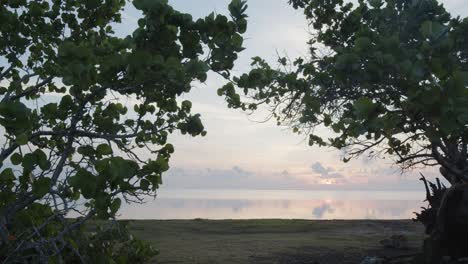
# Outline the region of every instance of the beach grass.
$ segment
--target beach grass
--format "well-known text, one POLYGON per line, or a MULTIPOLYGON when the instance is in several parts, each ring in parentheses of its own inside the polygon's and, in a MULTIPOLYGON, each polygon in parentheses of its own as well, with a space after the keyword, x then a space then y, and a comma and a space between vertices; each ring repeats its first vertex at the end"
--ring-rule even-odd
POLYGON ((130 231, 137 237, 151 242, 160 252, 153 263, 266 263, 333 263, 356 263, 365 256, 377 254, 406 254, 416 251, 420 248, 423 237, 423 230, 421 225, 410 220, 287 220, 273 219, 251 220, 209 220, 198 219, 194 220, 132 220, 129 225, 130 231), (408 238, 410 249, 384 249, 379 241, 396 234, 403 234, 408 238))

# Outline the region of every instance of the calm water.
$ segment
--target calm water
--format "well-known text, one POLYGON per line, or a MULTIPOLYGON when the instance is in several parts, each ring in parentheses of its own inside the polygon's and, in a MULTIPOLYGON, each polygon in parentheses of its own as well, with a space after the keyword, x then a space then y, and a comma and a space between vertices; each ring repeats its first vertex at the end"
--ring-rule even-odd
POLYGON ((405 219, 414 217, 413 213, 423 206, 424 192, 400 191, 396 192, 382 191, 307 191, 285 190, 160 190, 156 200, 148 200, 146 204, 126 206, 121 211, 120 219, 192 219, 196 218, 217 219, 248 219, 259 218, 312 219, 405 219))

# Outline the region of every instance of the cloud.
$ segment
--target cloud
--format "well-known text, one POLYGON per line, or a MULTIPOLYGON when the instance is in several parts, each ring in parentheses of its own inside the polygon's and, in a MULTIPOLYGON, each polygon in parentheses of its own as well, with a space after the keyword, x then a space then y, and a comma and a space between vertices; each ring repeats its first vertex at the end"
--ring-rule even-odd
POLYGON ((311 167, 313 171, 319 174, 328 174, 329 170, 330 169, 326 169, 320 162, 315 162, 317 163, 314 163, 311 167))
POLYGON ((235 166, 231 169, 235 172, 241 175, 252 175, 252 172, 248 171, 245 170, 238 166, 235 166))
POLYGON ((315 162, 311 167, 314 173, 319 174, 321 179, 343 179, 344 177, 343 175, 337 172, 332 168, 328 167, 329 168, 325 168, 320 162, 315 162))
POLYGON ((324 176, 322 176, 322 178, 333 179, 341 179, 345 177, 341 174, 339 173, 332 173, 330 174, 330 173, 324 176))
POLYGON ((283 170, 283 171, 279 173, 279 175, 285 178, 290 178, 291 176, 288 170, 283 170))
POLYGON ((304 183, 300 180, 293 177, 289 177, 282 173, 271 173, 265 174, 254 172, 237 165, 227 169, 213 168, 206 168, 202 169, 182 167, 173 167, 167 174, 163 175, 163 187, 171 189, 238 189, 300 189, 304 187, 304 183))
MULTIPOLYGON (((370 166, 365 169, 356 169, 351 167, 344 170, 327 167, 320 163, 316 163, 311 166, 301 169, 269 170, 261 171, 248 169, 239 165, 228 166, 227 168, 213 167, 202 168, 194 166, 176 166, 171 168, 169 172, 163 175, 163 189, 222 189, 245 190, 345 190, 357 190, 361 191, 372 190, 411 190, 424 191, 422 183, 418 180, 420 171, 414 171, 405 176, 401 175, 387 174, 392 170, 386 170, 386 166, 370 166)), ((437 175, 437 171, 432 172, 427 170, 423 172, 430 180, 434 180, 437 175)))

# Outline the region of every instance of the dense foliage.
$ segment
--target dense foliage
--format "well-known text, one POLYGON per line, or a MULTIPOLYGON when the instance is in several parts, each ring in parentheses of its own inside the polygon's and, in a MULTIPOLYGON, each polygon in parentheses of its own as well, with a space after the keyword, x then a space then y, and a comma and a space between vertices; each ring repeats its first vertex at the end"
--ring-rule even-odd
POLYGON ((468 182, 467 146, 468 140, 468 19, 453 18, 437 0, 360 0, 355 4, 342 0, 291 0, 290 4, 295 8, 302 9, 311 26, 310 57, 299 58, 291 62, 288 58, 279 58, 279 67, 272 67, 260 58, 253 58, 253 69, 219 90, 219 94, 226 96, 230 106, 246 109, 255 109, 261 104, 270 105, 273 116, 281 123, 291 126, 298 133, 310 133, 310 145, 332 146, 346 151, 345 161, 362 154, 377 155, 390 155, 406 169, 420 165, 426 166, 441 165, 443 176, 452 184, 468 182), (252 100, 242 100, 234 86, 239 87, 252 100), (327 127, 331 133, 317 133, 319 127, 327 127))
MULTIPOLYGON (((245 1, 235 0, 229 5, 230 17, 212 14, 196 21, 189 15, 174 10, 166 0, 134 0, 133 5, 143 13, 132 35, 121 38, 114 33, 113 27, 121 21, 125 0, 50 1, 0 0, 0 122, 2 134, 0 156, 0 262, 24 262, 61 263, 70 254, 82 261, 88 261, 89 254, 79 252, 87 244, 80 244, 75 240, 86 241, 80 233, 83 224, 90 218, 113 219, 122 203, 140 202, 145 195, 153 195, 161 182, 161 175, 169 169, 168 161, 175 148, 167 142, 168 135, 177 131, 194 136, 206 134, 199 115, 191 113, 191 102, 178 100, 180 96, 189 92, 193 81, 205 82, 209 70, 228 76, 238 52, 242 51, 243 34, 246 30, 245 1), (66 216, 80 216, 68 221, 66 216)), ((99 263, 114 263, 118 259, 103 249, 99 263)))

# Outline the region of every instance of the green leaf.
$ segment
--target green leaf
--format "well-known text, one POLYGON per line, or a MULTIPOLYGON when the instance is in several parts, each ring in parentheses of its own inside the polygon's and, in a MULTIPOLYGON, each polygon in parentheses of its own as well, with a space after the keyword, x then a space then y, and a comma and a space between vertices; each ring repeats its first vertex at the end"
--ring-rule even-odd
POLYGON ((0 182, 11 182, 15 180, 16 179, 12 169, 10 168, 6 168, 8 169, 3 170, 1 174, 0 175, 0 182))
POLYGON ((204 127, 200 118, 200 116, 198 113, 197 115, 191 116, 188 119, 186 125, 186 132, 193 136, 199 135, 204 129, 204 127))
POLYGON ((41 109, 42 114, 43 114, 48 118, 52 118, 56 116, 57 112, 57 103, 50 103, 48 104, 43 106, 41 109))
POLYGON ((331 125, 332 124, 332 120, 330 115, 324 115, 324 119, 323 121, 325 126, 327 127, 331 125))
POLYGON ((16 119, 17 121, 22 120, 28 120, 28 118, 30 114, 30 109, 26 107, 23 103, 14 101, 16 102, 4 102, 0 103, 0 115, 6 117, 4 118, 12 119, 16 119))
POLYGON ((42 197, 48 193, 50 189, 51 179, 49 178, 43 177, 34 181, 32 188, 33 194, 38 197, 42 197))
POLYGON ((153 189, 156 190, 158 186, 162 184, 162 178, 160 174, 154 174, 149 176, 148 175, 147 180, 149 180, 153 185, 153 189))
POLYGON ((136 173, 138 168, 138 166, 135 162, 128 160, 126 160, 120 157, 115 157, 110 160, 109 167, 110 172, 113 180, 120 180, 129 178, 133 177, 136 173))
POLYGON ((169 164, 167 159, 161 156, 156 160, 157 167, 158 165, 158 171, 160 172, 164 172, 168 170, 169 168, 169 164))
POLYGON ((98 145, 96 150, 98 154, 103 155, 109 155, 113 153, 111 146, 107 144, 101 144, 99 145, 98 145))
POLYGON ((80 154, 86 156, 90 156, 94 155, 94 153, 95 151, 93 147, 89 145, 84 145, 86 146, 80 146, 77 151, 80 154))
POLYGON ((77 190, 74 190, 71 195, 70 198, 75 201, 79 200, 80 198, 81 193, 77 190))
POLYGON ((234 47, 238 48, 242 48, 243 42, 243 40, 242 36, 238 34, 234 34, 232 38, 232 43, 234 47))
POLYGON ((369 0, 370 5, 374 8, 379 8, 383 5, 383 1, 381 0, 369 0))
POLYGON ((185 112, 190 112, 190 111, 192 107, 192 103, 190 101, 186 100, 182 102, 182 110, 187 111, 185 112))
POLYGON ((34 156, 35 155, 37 163, 42 170, 46 170, 50 168, 50 163, 47 158, 47 156, 42 150, 38 149, 33 152, 34 156))
POLYGON ((117 198, 113 200, 110 206, 111 214, 114 215, 115 215, 116 212, 120 209, 121 205, 121 199, 119 198, 117 198))
POLYGON ((166 144, 165 148, 167 151, 167 152, 171 154, 174 153, 175 150, 173 145, 171 144, 166 144))
POLYGON ((247 1, 239 0, 232 0, 228 7, 229 10, 231 15, 236 19, 240 19, 246 17, 244 14, 247 8, 247 4, 246 6, 247 1))
POLYGON ((22 160, 22 156, 18 153, 14 153, 11 157, 10 159, 13 165, 17 165, 21 164, 22 160))
POLYGON ((16 143, 19 145, 26 145, 28 142, 28 138, 27 134, 23 133, 23 134, 18 135, 16 139, 16 143))
POLYGON ((96 177, 91 173, 84 169, 79 169, 75 175, 71 177, 70 177, 68 181, 71 186, 80 190, 84 198, 89 199, 94 197, 96 189, 96 177))
POLYGON ((25 154, 22 160, 22 165, 25 171, 31 171, 33 170, 35 165, 36 165, 37 160, 35 155, 31 153, 25 154))
POLYGON ((140 182, 140 188, 145 191, 147 191, 149 188, 150 182, 145 179, 142 179, 140 182))
POLYGON ((361 97, 363 98, 358 99, 354 104, 355 113, 357 117, 361 118, 365 118, 367 117, 374 111, 375 107, 374 103, 370 99, 366 97, 361 97))

